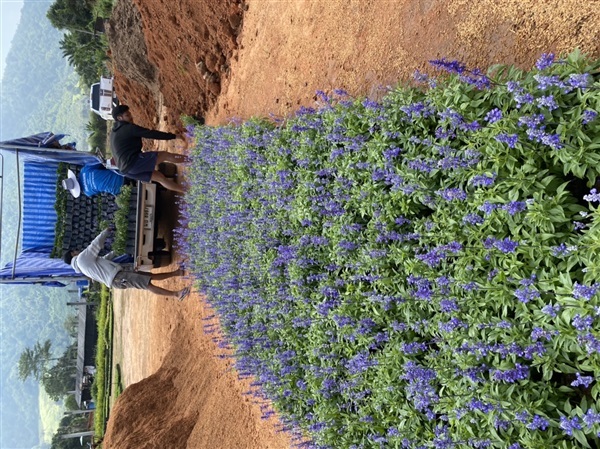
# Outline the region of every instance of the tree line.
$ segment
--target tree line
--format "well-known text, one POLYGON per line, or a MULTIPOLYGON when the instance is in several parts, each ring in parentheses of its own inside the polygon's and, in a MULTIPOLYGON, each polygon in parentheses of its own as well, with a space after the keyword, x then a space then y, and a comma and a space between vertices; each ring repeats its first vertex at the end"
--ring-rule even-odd
POLYGON ((56 0, 50 7, 47 13, 48 20, 56 29, 66 31, 59 44, 64 56, 73 67, 84 83, 89 85, 95 82, 101 74, 106 71, 104 63, 108 58, 107 53, 108 45, 103 32, 103 23, 105 18, 109 17, 112 9, 112 0, 83 1, 79 0, 56 0))

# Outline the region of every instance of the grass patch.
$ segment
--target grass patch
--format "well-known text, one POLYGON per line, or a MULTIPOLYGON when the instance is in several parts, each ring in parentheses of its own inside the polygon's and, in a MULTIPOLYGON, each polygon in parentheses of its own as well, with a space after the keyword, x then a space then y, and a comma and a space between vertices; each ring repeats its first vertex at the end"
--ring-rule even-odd
POLYGON ((120 396, 123 391, 123 386, 122 379, 121 368, 119 364, 116 365, 116 370, 113 376, 112 398, 114 402, 120 396))
POLYGON ((113 322, 112 305, 110 294, 110 290, 105 286, 101 285, 100 304, 97 313, 98 339, 96 357, 96 372, 92 389, 92 394, 96 404, 96 408, 94 414, 94 427, 95 437, 99 438, 104 435, 106 422, 109 414, 110 401, 111 355, 113 322))

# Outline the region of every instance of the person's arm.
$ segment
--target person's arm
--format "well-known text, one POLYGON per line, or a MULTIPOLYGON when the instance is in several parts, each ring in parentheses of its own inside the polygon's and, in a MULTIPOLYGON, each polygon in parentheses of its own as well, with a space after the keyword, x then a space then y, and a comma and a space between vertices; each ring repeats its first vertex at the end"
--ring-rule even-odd
POLYGON ((94 239, 87 248, 80 253, 79 258, 83 255, 86 257, 91 257, 96 258, 101 250, 104 248, 105 241, 109 234, 109 229, 106 229, 94 239))
POLYGON ((108 260, 112 260, 117 256, 114 251, 110 251, 109 253, 102 257, 105 259, 108 260))
POLYGON ((138 137, 157 140, 172 140, 178 137, 172 133, 164 132, 156 130, 151 130, 137 125, 131 124, 131 129, 130 131, 132 136, 138 137))

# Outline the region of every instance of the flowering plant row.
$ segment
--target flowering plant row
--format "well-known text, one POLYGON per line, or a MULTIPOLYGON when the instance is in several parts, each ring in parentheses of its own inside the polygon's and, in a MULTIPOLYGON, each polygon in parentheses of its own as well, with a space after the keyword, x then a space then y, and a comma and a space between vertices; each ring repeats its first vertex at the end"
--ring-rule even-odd
POLYGON ((412 84, 389 91, 380 102, 350 98, 345 92, 321 93, 319 109, 301 109, 293 119, 275 123, 257 120, 218 128, 192 127, 196 140, 179 235, 200 287, 217 311, 241 376, 254 376, 255 394, 270 399, 287 427, 298 430, 298 444, 323 448, 496 448, 599 447, 600 415, 596 404, 600 371, 599 295, 600 220, 594 203, 600 196, 591 189, 600 173, 600 96, 595 65, 576 52, 563 59, 544 54, 530 72, 502 66, 492 67, 487 74, 444 59, 431 62, 445 74, 435 79, 419 73, 412 84))

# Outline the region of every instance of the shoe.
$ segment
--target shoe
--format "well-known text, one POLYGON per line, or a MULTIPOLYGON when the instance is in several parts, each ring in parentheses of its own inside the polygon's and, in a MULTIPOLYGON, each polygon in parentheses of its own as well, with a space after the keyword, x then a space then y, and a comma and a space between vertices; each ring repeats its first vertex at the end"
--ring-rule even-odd
POLYGON ((185 287, 180 293, 178 297, 178 300, 181 301, 185 300, 189 295, 191 291, 191 288, 189 287, 185 287))

